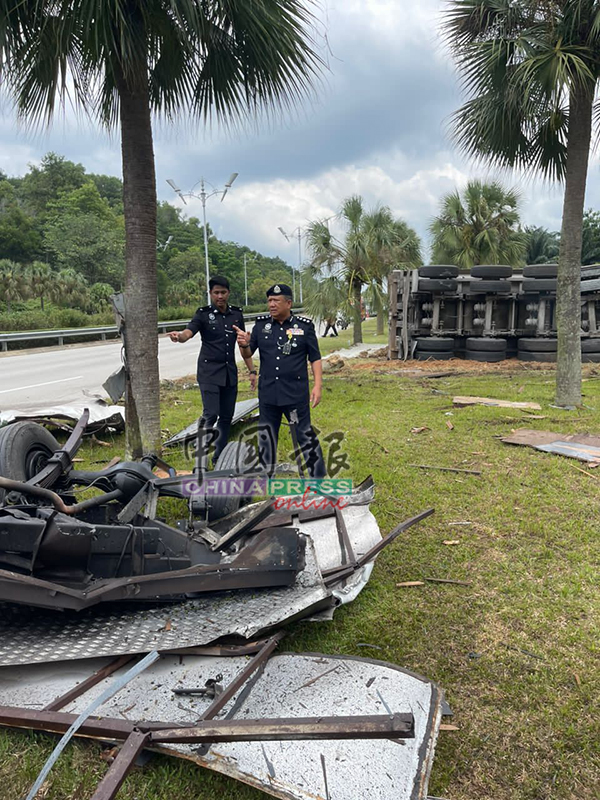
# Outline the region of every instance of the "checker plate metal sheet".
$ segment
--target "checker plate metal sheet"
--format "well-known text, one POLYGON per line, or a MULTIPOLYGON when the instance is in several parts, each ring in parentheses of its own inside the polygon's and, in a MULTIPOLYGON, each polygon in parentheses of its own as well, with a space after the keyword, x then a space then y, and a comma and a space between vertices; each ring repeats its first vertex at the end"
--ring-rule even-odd
POLYGON ((306 565, 293 586, 274 589, 237 590, 230 593, 216 593, 174 604, 137 607, 107 606, 90 609, 81 613, 55 612, 9 604, 0 604, 0 666, 58 661, 174 649, 208 644, 224 636, 235 635, 250 638, 271 627, 281 625, 298 616, 304 616, 326 604, 332 594, 324 585, 318 568, 312 541, 307 536, 306 551, 306 565))

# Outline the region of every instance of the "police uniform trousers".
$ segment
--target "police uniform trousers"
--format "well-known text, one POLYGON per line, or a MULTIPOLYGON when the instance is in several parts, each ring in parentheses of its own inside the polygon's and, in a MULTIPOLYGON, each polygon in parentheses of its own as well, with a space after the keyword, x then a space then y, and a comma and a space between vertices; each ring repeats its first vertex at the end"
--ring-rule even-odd
POLYGON ((225 386, 220 386, 213 383, 199 382, 199 387, 201 392, 203 404, 202 424, 203 428, 215 428, 216 423, 217 438, 215 438, 213 464, 219 457, 221 452, 227 443, 232 419, 234 413, 237 395, 237 382, 232 385, 228 374, 225 386))
POLYGON ((326 469, 321 448, 316 434, 311 425, 310 414, 310 407, 308 399, 295 404, 283 405, 274 405, 264 401, 259 394, 259 425, 263 430, 259 438, 259 453, 262 463, 271 471, 277 460, 277 450, 278 438, 281 422, 283 415, 290 423, 292 413, 296 410, 298 418, 296 426, 298 445, 302 453, 309 476, 313 478, 326 478, 326 469))

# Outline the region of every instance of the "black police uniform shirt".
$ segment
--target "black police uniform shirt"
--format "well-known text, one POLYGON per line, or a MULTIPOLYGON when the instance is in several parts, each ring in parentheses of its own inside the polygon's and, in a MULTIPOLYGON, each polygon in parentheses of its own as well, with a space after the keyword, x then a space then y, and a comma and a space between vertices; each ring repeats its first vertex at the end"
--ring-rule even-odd
POLYGON ((256 320, 251 334, 250 347, 253 353, 258 349, 260 356, 259 397, 264 402, 274 405, 282 406, 305 402, 309 400, 309 387, 307 361, 313 362, 321 359, 315 328, 311 320, 293 314, 281 324, 268 314, 259 316, 256 320))
POLYGON ((220 311, 213 304, 198 308, 187 327, 193 334, 200 333, 202 344, 198 359, 197 377, 198 383, 209 383, 220 386, 237 385, 238 374, 235 358, 235 352, 237 333, 233 328, 233 324, 244 331, 245 326, 241 307, 229 305, 224 313, 220 311))

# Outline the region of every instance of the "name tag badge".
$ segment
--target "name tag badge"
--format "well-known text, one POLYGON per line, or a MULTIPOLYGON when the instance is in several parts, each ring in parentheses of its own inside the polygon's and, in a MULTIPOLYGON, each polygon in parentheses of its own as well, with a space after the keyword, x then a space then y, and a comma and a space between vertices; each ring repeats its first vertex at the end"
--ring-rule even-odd
POLYGON ((290 330, 291 335, 304 335, 304 330, 300 328, 294 328, 290 330))

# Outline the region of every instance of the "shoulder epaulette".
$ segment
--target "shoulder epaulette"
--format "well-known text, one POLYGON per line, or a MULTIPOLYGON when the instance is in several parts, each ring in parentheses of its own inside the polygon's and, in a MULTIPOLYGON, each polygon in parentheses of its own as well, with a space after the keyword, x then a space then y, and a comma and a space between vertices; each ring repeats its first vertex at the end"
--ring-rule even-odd
POLYGON ((264 314, 266 315, 260 315, 256 317, 256 320, 264 320, 269 319, 271 318, 269 314, 264 314))
POLYGON ((205 312, 210 311, 212 307, 209 305, 205 305, 207 306, 200 307, 198 310, 198 311, 205 312))
POLYGON ((230 305, 229 308, 235 311, 243 312, 243 308, 238 306, 232 305, 230 305))
POLYGON ((313 321, 308 318, 299 316, 297 316, 297 319, 305 323, 309 324, 313 321))

